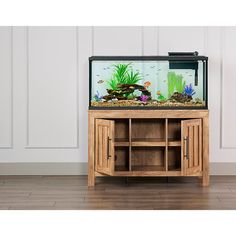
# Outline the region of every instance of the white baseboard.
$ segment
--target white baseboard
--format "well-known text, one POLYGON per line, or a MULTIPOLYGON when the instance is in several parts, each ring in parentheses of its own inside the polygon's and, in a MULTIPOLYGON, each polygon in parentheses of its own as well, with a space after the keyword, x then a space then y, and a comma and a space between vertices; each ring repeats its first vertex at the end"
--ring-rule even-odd
MULTIPOLYGON (((0 175, 87 175, 87 170, 88 164, 86 163, 0 163, 0 175)), ((210 174, 213 175, 236 175, 236 163, 210 163, 210 174)))
POLYGON ((43 162, 45 163, 0 163, 0 175, 87 175, 87 168, 88 164, 86 163, 47 163, 43 162))

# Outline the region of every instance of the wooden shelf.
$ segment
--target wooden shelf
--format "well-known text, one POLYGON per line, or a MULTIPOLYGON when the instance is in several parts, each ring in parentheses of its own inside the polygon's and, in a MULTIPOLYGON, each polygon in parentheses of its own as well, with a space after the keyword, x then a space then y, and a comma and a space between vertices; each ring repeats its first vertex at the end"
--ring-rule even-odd
MULTIPOLYGON (((166 145, 166 143, 164 139, 146 138, 136 138, 131 140, 131 146, 134 147, 140 147, 144 146, 149 147, 165 147, 166 145)), ((123 139, 119 138, 121 139, 115 139, 115 146, 118 147, 127 147, 129 146, 129 142, 128 139, 123 139)), ((181 146, 181 141, 170 139, 169 138, 167 146, 173 147, 177 146, 181 146)))
POLYGON ((131 141, 131 145, 134 147, 150 146, 157 147, 165 147, 166 143, 164 139, 152 138, 133 138, 131 141))
POLYGON ((176 147, 181 146, 181 141, 179 140, 168 139, 168 146, 169 146, 173 147, 178 146, 176 147))
POLYGON ((115 141, 115 146, 118 147, 128 147, 129 145, 129 140, 125 138, 116 138, 115 141))

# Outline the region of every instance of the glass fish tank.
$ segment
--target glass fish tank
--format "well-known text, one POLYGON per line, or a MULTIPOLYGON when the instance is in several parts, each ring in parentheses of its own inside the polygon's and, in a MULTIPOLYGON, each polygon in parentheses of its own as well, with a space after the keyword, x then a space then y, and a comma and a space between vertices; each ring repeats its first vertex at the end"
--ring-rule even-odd
POLYGON ((90 109, 207 109, 207 64, 208 58, 204 56, 181 54, 181 53, 172 55, 170 52, 169 56, 151 56, 119 57, 94 56, 89 58, 90 72, 90 109))

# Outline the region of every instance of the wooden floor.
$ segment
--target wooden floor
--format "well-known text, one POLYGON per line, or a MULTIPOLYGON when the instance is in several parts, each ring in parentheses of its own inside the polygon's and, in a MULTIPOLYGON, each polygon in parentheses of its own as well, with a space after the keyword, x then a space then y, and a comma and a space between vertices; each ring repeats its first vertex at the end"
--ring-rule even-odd
POLYGON ((236 209, 236 176, 215 176, 211 177, 211 183, 210 187, 201 187, 197 178, 143 178, 109 178, 97 178, 97 185, 93 188, 87 188, 87 176, 0 176, 0 209, 7 209, 11 210, 15 209, 48 210, 66 210, 89 209, 149 209, 161 210, 164 209, 236 209))

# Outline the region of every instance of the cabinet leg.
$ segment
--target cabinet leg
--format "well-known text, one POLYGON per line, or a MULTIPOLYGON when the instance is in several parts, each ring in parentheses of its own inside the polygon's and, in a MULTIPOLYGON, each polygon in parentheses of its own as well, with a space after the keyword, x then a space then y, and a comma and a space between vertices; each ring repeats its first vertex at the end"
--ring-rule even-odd
POLYGON ((88 187, 94 187, 95 186, 95 182, 96 178, 95 176, 90 174, 89 176, 88 174, 88 187))
POLYGON ((204 173, 202 177, 202 186, 207 187, 209 186, 209 174, 208 173, 204 173))

